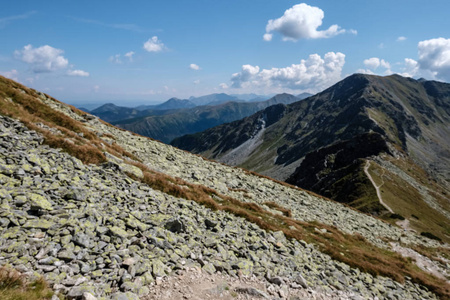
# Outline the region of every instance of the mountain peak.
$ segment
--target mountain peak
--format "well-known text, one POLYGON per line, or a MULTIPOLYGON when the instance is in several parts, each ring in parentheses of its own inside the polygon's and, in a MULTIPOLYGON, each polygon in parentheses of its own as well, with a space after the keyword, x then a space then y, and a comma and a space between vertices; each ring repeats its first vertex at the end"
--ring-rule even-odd
MULTIPOLYGON (((386 77, 363 74, 353 74, 320 93, 303 100, 275 109, 268 108, 244 119, 229 124, 225 124, 191 136, 185 136, 173 141, 174 146, 223 162, 240 166, 318 193, 376 215, 386 215, 387 210, 380 202, 372 184, 364 172, 365 161, 370 161, 370 165, 379 172, 396 180, 397 187, 408 186, 429 209, 427 214, 439 214, 441 218, 450 217, 450 212, 441 201, 450 190, 446 181, 450 176, 450 110, 448 104, 450 97, 450 83, 422 82, 396 75, 386 77), (432 177, 439 188, 426 184, 432 177), (421 170, 421 177, 409 170, 421 170), (445 192, 438 195, 431 191, 437 189, 445 192), (422 190, 430 190, 430 195, 423 195, 422 190)), ((404 210, 414 215, 414 204, 403 191, 397 191, 404 210)), ((444 237, 447 229, 434 222, 435 229, 434 234, 444 237)), ((409 221, 417 228, 423 228, 428 225, 410 217, 409 221)), ((275 99, 289 95, 276 95, 275 99)))

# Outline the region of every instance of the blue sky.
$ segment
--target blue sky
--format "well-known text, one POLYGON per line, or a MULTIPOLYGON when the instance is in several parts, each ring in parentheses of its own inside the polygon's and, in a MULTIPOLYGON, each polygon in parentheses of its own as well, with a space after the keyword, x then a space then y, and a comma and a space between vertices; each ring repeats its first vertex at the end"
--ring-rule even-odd
POLYGON ((4 2, 0 11, 0 74, 47 93, 62 101, 75 104, 112 102, 123 105, 162 102, 173 96, 183 98, 221 92, 232 94, 247 93, 266 94, 284 92, 295 93, 318 92, 353 73, 360 72, 387 75, 392 73, 450 82, 450 2, 446 0, 421 1, 415 0, 380 0, 312 1, 304 2, 277 0, 177 1, 17 1, 4 2))

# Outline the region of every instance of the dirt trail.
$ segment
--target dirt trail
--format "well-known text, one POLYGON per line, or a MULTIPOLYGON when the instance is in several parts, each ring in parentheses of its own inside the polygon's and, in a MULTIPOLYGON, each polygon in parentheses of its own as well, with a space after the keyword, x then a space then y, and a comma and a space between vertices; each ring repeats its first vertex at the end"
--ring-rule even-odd
MULTIPOLYGON (((384 202, 383 201, 381 194, 380 188, 384 185, 384 182, 382 178, 382 182, 378 187, 375 182, 368 171, 368 170, 370 166, 370 162, 371 161, 367 160, 364 169, 364 171, 367 176, 376 190, 377 196, 380 202, 390 213, 394 213, 394 211, 384 202)), ((408 219, 403 219, 405 220, 397 221, 396 223, 397 225, 405 230, 412 231, 416 231, 410 227, 410 223, 408 219)))
POLYGON ((208 274, 199 268, 193 267, 178 271, 178 275, 161 278, 157 278, 155 284, 151 286, 149 295, 140 298, 143 300, 181 300, 185 299, 196 300, 243 300, 276 299, 284 300, 291 299, 316 300, 344 300, 355 299, 356 294, 336 290, 329 292, 322 292, 309 287, 304 288, 299 285, 293 286, 293 284, 284 283, 280 285, 275 284, 271 284, 261 278, 240 276, 234 277, 221 273, 208 274))
POLYGON ((377 195, 380 202, 390 213, 394 213, 394 212, 387 204, 383 202, 381 195, 380 187, 384 184, 384 180, 378 187, 375 182, 368 171, 368 170, 370 166, 370 161, 368 160, 366 160, 366 165, 365 163, 364 171, 367 176, 376 190, 377 195))

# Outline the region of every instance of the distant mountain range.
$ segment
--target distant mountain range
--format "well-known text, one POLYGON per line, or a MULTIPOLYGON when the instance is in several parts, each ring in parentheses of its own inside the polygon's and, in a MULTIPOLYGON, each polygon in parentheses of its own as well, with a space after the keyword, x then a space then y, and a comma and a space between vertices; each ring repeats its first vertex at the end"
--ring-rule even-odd
MULTIPOLYGON (((91 113, 99 117, 103 120, 109 122, 115 122, 127 119, 136 118, 154 115, 160 115, 174 112, 181 109, 186 109, 206 105, 219 105, 222 103, 230 101, 241 102, 245 100, 240 100, 235 96, 228 95, 223 93, 219 94, 216 93, 199 97, 191 97, 188 99, 171 98, 163 103, 155 105, 142 105, 135 107, 130 107, 118 106, 112 103, 108 103, 94 109, 90 110, 86 108, 80 107, 81 110, 91 113)), ((270 97, 263 99, 266 100, 270 97)))
POLYGON ((355 74, 316 95, 290 105, 276 104, 243 119, 209 129, 203 132, 176 138, 171 145, 232 165, 237 165, 321 194, 373 214, 386 216, 389 211, 397 213, 414 227, 439 233, 450 237, 450 226, 444 224, 445 216, 450 217, 450 90, 450 84, 433 81, 416 80, 395 75, 384 77, 355 74), (435 218, 433 222, 421 222, 435 218))
MULTIPOLYGON (((268 100, 260 102, 243 102, 229 101, 216 105, 210 105, 198 106, 188 109, 180 109, 176 111, 161 111, 157 116, 156 114, 113 122, 116 126, 168 143, 177 137, 187 134, 199 132, 221 124, 234 121, 245 117, 272 105, 281 103, 286 104, 292 103, 301 100, 301 98, 288 94, 281 94, 275 96, 268 100)), ((195 103, 202 103, 203 100, 195 103)), ((223 96, 222 100, 226 99, 223 96)))

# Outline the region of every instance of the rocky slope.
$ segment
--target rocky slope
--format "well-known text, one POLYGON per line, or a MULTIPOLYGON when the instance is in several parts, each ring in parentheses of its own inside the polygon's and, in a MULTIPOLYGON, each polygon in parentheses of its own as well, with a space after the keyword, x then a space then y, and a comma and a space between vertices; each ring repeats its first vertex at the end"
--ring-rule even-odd
POLYGON ((171 145, 232 165, 237 165, 301 187, 351 205, 363 211, 378 215, 386 215, 387 210, 379 201, 374 187, 363 172, 366 160, 372 160, 378 182, 395 182, 385 200, 391 205, 400 207, 395 212, 410 220, 416 230, 424 232, 429 231, 448 241, 450 237, 449 219, 450 215, 449 183, 450 157, 450 146, 448 136, 450 132, 450 112, 448 103, 450 99, 450 84, 431 81, 416 80, 395 75, 384 77, 355 74, 322 92, 303 101, 288 105, 273 106, 244 119, 210 129, 203 132, 175 139, 171 145), (423 204, 428 216, 412 217, 419 203, 423 204), (378 163, 380 157, 386 154, 381 161, 391 160, 396 167, 388 169, 378 163), (433 221, 434 216, 439 216, 439 221, 433 221), (401 187, 408 187, 409 191, 403 191, 401 187))
MULTIPOLYGON (((169 285, 171 279, 196 270, 198 280, 220 275, 233 289, 231 296, 278 298, 285 299, 296 296, 314 299, 360 299, 375 298, 436 299, 436 292, 444 298, 450 295, 447 279, 431 281, 425 271, 394 274, 390 277, 377 275, 374 270, 357 261, 357 251, 369 254, 375 251, 380 267, 390 258, 401 264, 403 271, 408 270, 411 263, 387 252, 393 245, 411 248, 416 244, 436 249, 448 246, 394 226, 334 202, 237 168, 231 168, 114 127, 49 97, 0 77, 0 114, 17 115, 23 122, 0 115, 0 264, 14 268, 30 276, 43 275, 56 290, 74 299, 95 296, 115 299, 160 298, 168 292, 187 297, 193 293, 179 292, 177 285, 169 285), (76 157, 87 159, 81 152, 69 154, 71 147, 84 143, 94 146, 88 154, 102 148, 105 159, 96 164, 86 164, 76 157), (183 197, 190 188, 207 191, 210 201, 216 201, 216 206, 183 197), (340 236, 338 254, 326 254, 322 244, 340 236), (272 221, 289 222, 276 231, 264 229, 260 226, 272 221), (63 150, 48 146, 59 136, 64 137, 63 150), (149 171, 159 174, 159 181, 148 182, 144 180, 149 171), (229 200, 242 209, 236 211, 219 205, 229 200), (78 126, 86 131, 73 135, 65 129, 78 126), (248 218, 252 211, 259 212, 262 220, 248 218), (46 109, 46 115, 39 115, 38 109, 46 109), (354 240, 356 250, 346 244, 354 240), (29 109, 33 103, 39 104, 34 110, 29 109), (302 232, 303 240, 295 233, 302 232)), ((431 262, 440 276, 448 279, 448 262, 444 256, 431 262)), ((224 286, 216 285, 210 293, 225 292, 224 286)), ((421 260, 426 258, 411 249, 421 260)))

